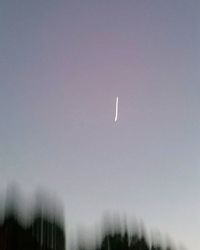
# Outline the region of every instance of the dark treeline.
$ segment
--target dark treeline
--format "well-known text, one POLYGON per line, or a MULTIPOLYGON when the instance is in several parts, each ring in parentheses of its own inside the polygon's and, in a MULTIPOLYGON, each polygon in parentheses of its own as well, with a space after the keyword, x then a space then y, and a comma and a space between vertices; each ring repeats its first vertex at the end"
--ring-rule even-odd
POLYGON ((147 232, 143 224, 136 221, 134 221, 133 225, 129 225, 129 227, 126 225, 128 224, 123 221, 120 222, 120 217, 112 219, 113 218, 109 217, 105 221, 104 219, 103 228, 98 234, 92 236, 96 240, 86 240, 84 236, 86 234, 84 233, 78 245, 78 250, 175 250, 175 247, 169 239, 167 240, 161 239, 161 237, 157 235, 152 233, 154 236, 150 237, 147 232), (91 245, 90 242, 91 241, 91 245))
POLYGON ((148 241, 144 235, 140 235, 136 233, 130 234, 127 232, 121 233, 123 232, 117 232, 113 233, 111 232, 107 232, 102 238, 100 244, 96 244, 96 246, 92 247, 86 247, 84 243, 84 246, 79 245, 79 250, 172 250, 173 248, 169 246, 164 247, 161 243, 149 242, 148 241))
MULTIPOLYGON (((28 217, 24 215, 20 207, 19 210, 19 199, 15 192, 7 201, 5 206, 4 213, 0 213, 0 250, 65 250, 66 248, 64 222, 63 210, 59 208, 59 204, 53 205, 55 201, 47 202, 46 197, 40 195, 40 199, 36 202, 36 205, 32 211, 28 213, 28 217)), ((85 244, 85 241, 80 241, 76 250, 173 250, 173 248, 169 246, 164 246, 160 243, 147 239, 146 234, 140 230, 128 230, 126 226, 123 230, 119 222, 118 226, 114 223, 112 227, 107 227, 102 230, 101 237, 93 245, 85 244)), ((104 227, 108 225, 106 220, 104 227)))
POLYGON ((15 189, 12 189, 11 193, 9 192, 5 205, 3 211, 0 215, 0 250, 65 250, 65 239, 64 220, 62 211, 59 207, 55 200, 50 200, 44 195, 39 195, 33 208, 28 211, 27 207, 22 209, 23 205, 19 196, 15 189))

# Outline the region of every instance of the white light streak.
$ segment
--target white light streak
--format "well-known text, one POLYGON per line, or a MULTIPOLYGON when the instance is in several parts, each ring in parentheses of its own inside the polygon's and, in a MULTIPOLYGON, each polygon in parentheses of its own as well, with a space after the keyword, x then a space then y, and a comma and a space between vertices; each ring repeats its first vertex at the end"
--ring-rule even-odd
POLYGON ((116 98, 116 109, 115 118, 115 122, 117 122, 118 116, 118 95, 116 98))

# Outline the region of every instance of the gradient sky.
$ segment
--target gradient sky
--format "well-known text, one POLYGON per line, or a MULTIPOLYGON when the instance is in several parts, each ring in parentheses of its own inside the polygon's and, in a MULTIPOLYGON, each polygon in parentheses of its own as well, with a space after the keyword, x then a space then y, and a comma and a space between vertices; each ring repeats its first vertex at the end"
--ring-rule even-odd
POLYGON ((47 0, 21 1, 2 0, 0 4, 0 188, 2 194, 9 183, 15 180, 26 192, 32 192, 39 186, 58 194, 65 206, 66 222, 75 227, 80 224, 88 224, 98 221, 105 210, 116 211, 141 218, 148 227, 159 229, 163 234, 168 233, 177 243, 181 242, 190 250, 200 250, 200 201, 199 197, 200 183, 200 74, 199 66, 200 60, 200 2, 196 0, 120 0, 99 1, 91 0, 78 1, 74 0, 47 0), (119 121, 114 124, 115 98, 119 95, 119 121))

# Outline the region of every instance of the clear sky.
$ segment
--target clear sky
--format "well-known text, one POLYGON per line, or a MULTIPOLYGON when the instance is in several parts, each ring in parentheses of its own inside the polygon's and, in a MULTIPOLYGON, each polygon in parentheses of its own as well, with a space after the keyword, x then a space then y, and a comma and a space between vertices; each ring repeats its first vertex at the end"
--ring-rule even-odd
POLYGON ((196 0, 110 0, 106 1, 86 0, 47 0, 21 1, 2 0, 0 4, 0 188, 2 192, 13 179, 25 190, 31 192, 40 186, 58 194, 65 206, 66 221, 72 225, 85 224, 97 221, 105 210, 124 212, 129 216, 135 216, 143 219, 145 224, 170 235, 177 242, 181 242, 191 250, 200 250, 200 153, 200 37, 200 1, 196 0), (117 123, 114 122, 116 96, 119 96, 119 115, 117 123))

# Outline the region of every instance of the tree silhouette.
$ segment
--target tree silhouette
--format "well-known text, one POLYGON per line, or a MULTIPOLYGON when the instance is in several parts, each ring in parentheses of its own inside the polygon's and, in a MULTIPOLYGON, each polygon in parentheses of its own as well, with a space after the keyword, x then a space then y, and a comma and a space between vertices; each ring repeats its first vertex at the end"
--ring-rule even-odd
POLYGON ((92 248, 87 249, 86 247, 81 246, 80 245, 78 250, 171 250, 171 248, 170 247, 164 248, 160 245, 156 244, 149 244, 144 234, 135 232, 130 233, 130 231, 129 233, 126 227, 125 231, 123 231, 118 228, 110 229, 106 231, 103 235, 101 239, 100 244, 92 248))

